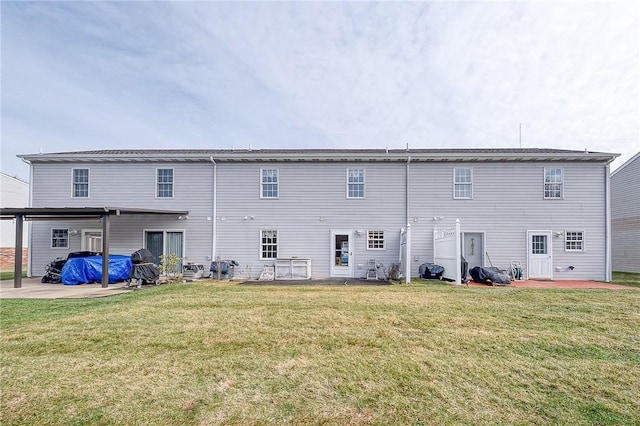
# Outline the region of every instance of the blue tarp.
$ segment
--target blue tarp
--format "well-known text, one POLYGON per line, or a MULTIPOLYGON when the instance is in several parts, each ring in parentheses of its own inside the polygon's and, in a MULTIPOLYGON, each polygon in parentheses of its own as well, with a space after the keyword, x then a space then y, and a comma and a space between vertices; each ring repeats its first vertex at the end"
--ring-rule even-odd
MULTIPOLYGON (((102 282, 102 256, 91 256, 68 259, 61 272, 62 283, 66 285, 74 285, 86 283, 102 282)), ((109 284, 120 281, 124 281, 128 279, 133 264, 129 256, 119 255, 109 255, 108 271, 109 273, 109 284)))

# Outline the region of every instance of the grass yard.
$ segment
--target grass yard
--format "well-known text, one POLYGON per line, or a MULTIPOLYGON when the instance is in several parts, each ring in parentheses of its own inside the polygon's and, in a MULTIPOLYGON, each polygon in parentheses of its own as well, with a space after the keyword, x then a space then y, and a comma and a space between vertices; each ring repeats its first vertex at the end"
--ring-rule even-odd
POLYGON ((640 425, 640 290, 547 290, 504 288, 461 288, 437 282, 387 286, 251 286, 228 283, 202 282, 164 285, 110 298, 86 300, 0 300, 1 425, 95 425, 284 424, 515 424, 640 425))
POLYGON ((640 274, 636 273, 623 272, 619 272, 613 271, 612 282, 616 284, 636 287, 640 287, 640 274))

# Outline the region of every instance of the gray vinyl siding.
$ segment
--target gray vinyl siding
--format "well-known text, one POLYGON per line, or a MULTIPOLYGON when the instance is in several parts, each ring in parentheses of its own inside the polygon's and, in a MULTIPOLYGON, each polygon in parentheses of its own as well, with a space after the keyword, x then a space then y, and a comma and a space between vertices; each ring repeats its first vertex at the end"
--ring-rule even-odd
POLYGON ((354 276, 365 276, 367 259, 374 258, 388 267, 391 263, 398 262, 399 252, 399 234, 405 218, 404 192, 405 168, 400 164, 370 163, 226 163, 218 165, 218 216, 225 219, 218 222, 218 255, 223 259, 238 260, 241 269, 250 267, 252 276, 258 277, 264 265, 273 264, 268 260, 260 260, 260 230, 278 229, 278 257, 310 258, 312 262, 312 276, 316 278, 329 277, 332 257, 330 248, 332 230, 381 230, 385 231, 385 250, 366 250, 366 235, 353 235, 354 276), (279 168, 279 199, 260 199, 260 168, 279 168), (365 199, 346 199, 346 172, 347 168, 365 168, 365 199))
POLYGON ((604 263, 605 255, 605 227, 604 166, 592 164, 552 163, 458 163, 454 164, 440 163, 416 163, 411 165, 411 179, 413 190, 411 194, 411 217, 418 217, 418 222, 412 222, 412 256, 419 259, 412 264, 412 274, 416 275, 419 264, 433 261, 433 226, 454 227, 456 218, 460 219, 462 231, 485 232, 486 266, 490 266, 489 259, 495 267, 506 269, 512 260, 516 260, 527 266, 527 230, 561 232, 567 230, 576 230, 585 232, 586 251, 577 253, 564 252, 564 237, 552 237, 554 279, 605 279, 604 263), (564 198, 559 200, 544 200, 543 195, 543 172, 545 167, 556 167, 564 169, 564 198), (473 200, 453 199, 453 167, 473 167, 473 200), (572 271, 568 270, 569 265, 576 268, 572 271), (432 220, 441 216, 443 220, 432 220))
MULTIPOLYGON (((111 216, 110 253, 128 255, 144 246, 144 230, 183 231, 185 261, 208 265, 212 249, 212 216, 213 170, 211 163, 68 163, 62 164, 44 163, 33 165, 33 198, 32 207, 61 206, 67 207, 102 206, 170 210, 189 210, 189 220, 179 220, 173 216, 139 215, 111 216), (90 198, 75 198, 71 196, 71 177, 73 168, 90 168, 90 198), (174 168, 174 198, 156 198, 156 168, 174 168)), ((37 276, 43 275, 46 264, 56 257, 65 257, 70 252, 81 250, 81 234, 69 237, 69 249, 50 249, 51 228, 86 229, 102 229, 100 220, 88 220, 33 221, 32 232, 32 244, 39 249, 32 251, 31 274, 37 276)))
MULTIPOLYGON (((217 225, 216 254, 222 259, 239 262, 238 273, 257 278, 265 265, 273 264, 272 260, 260 260, 260 230, 278 230, 278 257, 311 258, 313 278, 330 277, 334 255, 331 251, 331 230, 348 231, 353 239, 354 277, 365 277, 367 261, 374 258, 387 269, 399 259, 400 229, 407 226, 406 163, 399 161, 325 161, 291 162, 217 161, 217 215, 213 213, 213 164, 209 162, 128 162, 124 160, 111 162, 33 163, 33 207, 61 207, 100 206, 189 211, 189 220, 178 220, 174 216, 143 215, 112 216, 110 253, 127 255, 144 246, 144 230, 183 231, 185 261, 209 266, 213 249, 213 225, 217 225), (71 192, 72 168, 90 168, 89 198, 72 198, 71 192), (347 168, 365 169, 365 198, 347 199, 347 168), (279 172, 278 199, 260 198, 262 168, 277 168, 279 172), (156 198, 156 168, 174 168, 173 198, 156 198), (385 232, 385 250, 366 250, 368 230, 385 232), (365 231, 360 237, 355 231, 365 231)), ((411 274, 417 277, 419 264, 433 261, 433 226, 453 227, 457 217, 464 232, 485 232, 486 263, 506 269, 512 259, 527 264, 527 231, 583 231, 585 238, 585 252, 564 252, 564 236, 552 237, 554 279, 605 279, 605 208, 605 165, 593 162, 463 162, 415 161, 410 164, 410 192, 408 216, 412 231, 411 274), (453 199, 453 170, 456 166, 473 169, 473 199, 453 199), (544 199, 543 176, 545 167, 563 168, 564 199, 544 199)), ((33 223, 31 239, 31 275, 42 276, 46 264, 54 258, 80 249, 81 236, 70 237, 69 249, 50 249, 51 228, 100 229, 102 224, 96 219, 87 221, 56 220, 33 223)))
POLYGON ((611 179, 612 242, 612 265, 614 271, 633 272, 640 273, 640 155, 636 155, 634 158, 613 173, 611 179))

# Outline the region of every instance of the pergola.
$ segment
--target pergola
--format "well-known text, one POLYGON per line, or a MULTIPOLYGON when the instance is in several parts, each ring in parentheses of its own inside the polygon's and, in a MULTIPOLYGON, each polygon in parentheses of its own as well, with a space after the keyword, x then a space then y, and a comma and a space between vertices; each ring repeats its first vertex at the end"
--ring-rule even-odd
POLYGON ((86 220, 98 218, 102 220, 102 288, 108 287, 108 261, 110 237, 110 216, 133 215, 188 215, 188 211, 162 210, 108 207, 30 207, 26 208, 0 208, 0 219, 16 219, 15 246, 14 288, 22 288, 22 248, 24 221, 42 221, 63 219, 86 220))

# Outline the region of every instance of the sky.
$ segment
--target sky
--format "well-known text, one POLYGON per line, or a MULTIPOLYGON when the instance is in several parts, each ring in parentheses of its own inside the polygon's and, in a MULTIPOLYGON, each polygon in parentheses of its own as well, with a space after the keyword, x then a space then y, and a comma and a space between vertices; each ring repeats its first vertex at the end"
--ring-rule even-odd
POLYGON ((29 168, 15 155, 99 149, 165 149, 407 148, 556 148, 621 153, 612 170, 640 151, 640 1, 514 2, 127 2, 1 1, 1 172, 28 180, 29 168))

